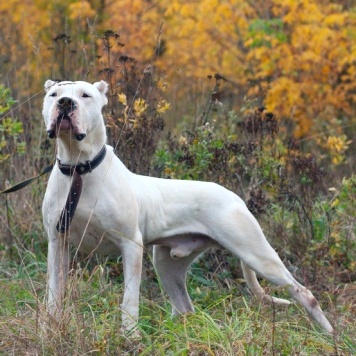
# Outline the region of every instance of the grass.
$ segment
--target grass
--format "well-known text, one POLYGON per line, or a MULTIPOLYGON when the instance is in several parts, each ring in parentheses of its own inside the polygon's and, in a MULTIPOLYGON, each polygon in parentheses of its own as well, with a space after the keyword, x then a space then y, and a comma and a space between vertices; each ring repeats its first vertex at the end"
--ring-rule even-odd
POLYGON ((330 303, 324 306, 328 311, 328 315, 337 326, 337 334, 335 338, 322 332, 306 315, 298 305, 275 310, 269 306, 254 303, 243 288, 233 280, 228 283, 229 287, 223 285, 216 279, 202 283, 204 277, 189 279, 189 289, 197 309, 195 314, 174 318, 170 318, 170 305, 149 266, 143 279, 139 326, 140 338, 130 337, 120 331, 120 315, 119 304, 123 292, 120 271, 114 277, 109 272, 114 262, 99 261, 98 265, 90 264, 89 268, 82 268, 80 263, 72 273, 69 283, 62 320, 57 323, 50 319, 45 311, 46 278, 44 256, 22 251, 23 263, 1 267, 0 322, 0 354, 5 355, 146 355, 334 355, 351 355, 356 353, 354 316, 355 303, 351 296, 348 303, 330 303))

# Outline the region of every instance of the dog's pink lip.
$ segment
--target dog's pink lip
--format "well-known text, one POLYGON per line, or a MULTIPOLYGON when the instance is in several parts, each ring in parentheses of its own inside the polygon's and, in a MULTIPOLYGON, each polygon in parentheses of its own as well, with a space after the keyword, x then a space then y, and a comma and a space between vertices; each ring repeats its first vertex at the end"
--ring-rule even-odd
POLYGON ((72 127, 71 121, 69 117, 66 115, 60 115, 57 120, 57 122, 56 127, 60 130, 64 130, 66 131, 71 129, 72 127))
POLYGON ((56 121, 54 122, 49 130, 47 130, 48 137, 51 139, 57 138, 61 132, 64 133, 72 132, 74 137, 76 141, 81 141, 86 137, 86 133, 80 132, 72 125, 72 122, 70 116, 66 114, 60 113, 62 114, 59 114, 56 121))
POLYGON ((66 114, 62 113, 59 113, 56 120, 53 121, 51 127, 47 132, 49 138, 52 139, 57 138, 60 133, 60 132, 64 132, 75 131, 72 125, 70 117, 66 114))

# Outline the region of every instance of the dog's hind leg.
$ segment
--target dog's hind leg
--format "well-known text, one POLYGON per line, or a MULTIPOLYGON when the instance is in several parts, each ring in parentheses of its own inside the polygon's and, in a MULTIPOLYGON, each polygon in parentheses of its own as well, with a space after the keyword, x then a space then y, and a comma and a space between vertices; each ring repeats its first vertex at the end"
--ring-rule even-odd
POLYGON ((155 245, 153 248, 153 260, 156 271, 160 278, 161 282, 171 301, 172 305, 172 315, 176 315, 194 312, 194 308, 186 288, 186 279, 187 271, 192 262, 203 252, 201 251, 193 251, 190 255, 180 258, 181 259, 172 258, 171 253, 171 247, 160 245, 155 245))
MULTIPOLYGON (((330 333, 334 330, 325 316, 317 300, 309 290, 296 281, 283 264, 276 253, 268 243, 268 247, 262 245, 264 253, 262 257, 259 253, 254 256, 253 251, 245 252, 239 256, 244 259, 244 263, 248 263, 248 267, 256 271, 260 275, 277 286, 284 287, 288 290, 292 297, 301 303, 311 317, 330 333)), ((239 247, 239 253, 243 252, 239 247)))
POLYGON ((254 296, 261 300, 270 304, 283 305, 290 305, 291 303, 290 301, 283 299, 274 297, 267 294, 266 294, 264 290, 259 283, 257 279, 256 272, 251 269, 241 260, 241 265, 243 273, 244 278, 253 296, 254 296))
POLYGON ((261 276, 277 286, 286 287, 294 299, 298 300, 303 306, 312 318, 316 321, 330 333, 333 329, 320 307, 318 302, 311 292, 297 282, 286 268, 277 254, 267 241, 258 223, 251 213, 245 208, 240 206, 236 206, 224 215, 222 220, 224 223, 219 230, 215 230, 215 239, 223 246, 238 257, 251 269, 255 271, 261 276))

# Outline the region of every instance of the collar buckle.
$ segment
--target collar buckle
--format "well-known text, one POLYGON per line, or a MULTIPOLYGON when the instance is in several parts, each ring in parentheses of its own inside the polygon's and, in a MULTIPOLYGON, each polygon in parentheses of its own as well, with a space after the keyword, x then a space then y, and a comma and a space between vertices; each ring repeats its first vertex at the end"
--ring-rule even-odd
POLYGON ((81 163, 77 165, 70 165, 62 164, 60 160, 58 158, 57 160, 59 169, 64 175, 71 176, 76 172, 80 175, 84 175, 84 174, 92 172, 104 159, 106 155, 106 146, 104 145, 102 149, 99 152, 94 158, 92 161, 86 161, 85 163, 81 163))
POLYGON ((86 163, 86 164, 88 168, 88 172, 91 173, 92 171, 91 161, 88 160, 86 163))

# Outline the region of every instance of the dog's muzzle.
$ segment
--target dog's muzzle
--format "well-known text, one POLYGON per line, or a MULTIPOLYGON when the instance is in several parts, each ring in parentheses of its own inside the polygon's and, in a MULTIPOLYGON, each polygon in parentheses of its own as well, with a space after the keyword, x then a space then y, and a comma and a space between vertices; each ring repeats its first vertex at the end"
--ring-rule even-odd
MULTIPOLYGON (((77 109, 77 105, 75 101, 68 97, 63 97, 58 100, 57 105, 58 112, 57 123, 57 128, 61 124, 63 120, 68 120, 70 123, 71 119, 70 114, 76 110, 77 109)), ((86 136, 86 134, 82 133, 75 133, 74 135, 76 140, 79 141, 83 140, 86 136)), ((52 129, 47 131, 48 137, 52 139, 56 137, 56 129, 52 129)))

